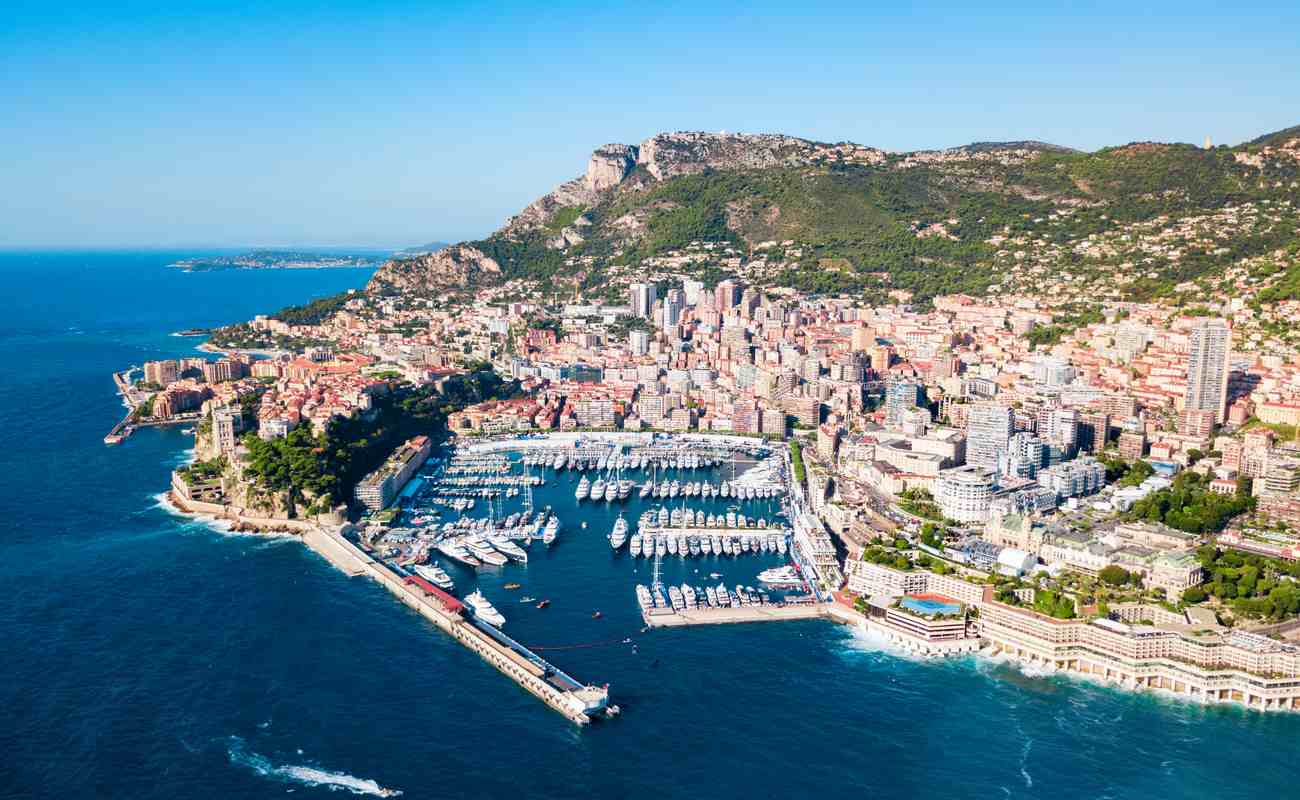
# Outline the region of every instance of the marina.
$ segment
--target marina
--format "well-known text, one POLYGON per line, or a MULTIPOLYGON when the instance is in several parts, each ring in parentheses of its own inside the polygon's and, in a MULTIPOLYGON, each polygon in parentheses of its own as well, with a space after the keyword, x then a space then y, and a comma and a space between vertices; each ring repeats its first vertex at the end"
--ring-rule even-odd
POLYGON ((355 552, 341 559, 379 580, 405 602, 578 724, 618 712, 607 689, 580 683, 542 659, 539 651, 597 646, 631 648, 651 629, 671 626, 806 619, 820 616, 819 606, 795 560, 784 454, 760 442, 681 442, 659 438, 641 446, 603 440, 575 441, 566 447, 542 446, 536 437, 457 443, 433 454, 389 508, 363 519, 328 548, 355 552), (583 579, 551 580, 556 573, 591 573, 592 558, 607 561, 614 580, 629 588, 625 607, 582 608, 583 579), (572 618, 574 635, 590 642, 532 649, 522 643, 541 614, 572 618), (649 585, 636 580, 653 570, 649 585))

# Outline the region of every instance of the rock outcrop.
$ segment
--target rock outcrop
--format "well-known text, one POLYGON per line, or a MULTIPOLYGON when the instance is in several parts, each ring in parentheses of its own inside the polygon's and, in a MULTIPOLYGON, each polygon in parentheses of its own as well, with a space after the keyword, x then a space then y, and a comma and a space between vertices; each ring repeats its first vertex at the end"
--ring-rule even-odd
POLYGON ((367 286, 367 292, 399 292, 426 293, 432 291, 454 291, 493 282, 501 276, 501 266, 479 249, 465 244, 451 246, 433 253, 407 258, 390 259, 376 271, 367 286))

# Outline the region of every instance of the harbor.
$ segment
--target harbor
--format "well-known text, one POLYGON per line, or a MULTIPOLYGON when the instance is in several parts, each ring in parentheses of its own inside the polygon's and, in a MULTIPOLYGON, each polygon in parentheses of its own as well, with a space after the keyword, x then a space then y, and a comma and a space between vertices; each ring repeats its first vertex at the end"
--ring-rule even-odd
POLYGON ((652 629, 695 625, 812 619, 824 611, 796 559, 785 453, 760 441, 679 441, 661 438, 641 443, 595 438, 556 443, 532 437, 455 443, 434 452, 388 506, 339 531, 310 535, 308 544, 348 574, 370 576, 420 614, 569 719, 580 724, 617 713, 607 686, 580 682, 540 655, 552 649, 581 653, 593 648, 620 648, 633 654, 652 629), (529 645, 541 620, 572 619, 572 642, 529 645), (595 580, 626 601, 591 605, 595 580))

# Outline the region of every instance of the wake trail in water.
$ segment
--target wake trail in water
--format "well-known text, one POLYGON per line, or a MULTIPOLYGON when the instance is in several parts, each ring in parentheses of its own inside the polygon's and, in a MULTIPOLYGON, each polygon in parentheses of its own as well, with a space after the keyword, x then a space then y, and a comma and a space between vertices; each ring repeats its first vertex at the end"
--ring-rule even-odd
POLYGON ((271 779, 297 783, 311 787, 323 787, 333 791, 347 791, 353 794, 387 798, 401 796, 403 791, 382 787, 372 779, 361 778, 342 772, 334 772, 306 765, 275 765, 266 757, 247 749, 243 740, 236 736, 231 736, 227 752, 231 763, 251 770, 258 775, 271 779))

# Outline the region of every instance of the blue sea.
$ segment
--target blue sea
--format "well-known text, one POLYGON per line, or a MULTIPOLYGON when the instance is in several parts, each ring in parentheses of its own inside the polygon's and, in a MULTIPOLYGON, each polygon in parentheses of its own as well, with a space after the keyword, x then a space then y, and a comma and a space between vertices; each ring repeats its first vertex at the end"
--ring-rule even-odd
MULTIPOLYGON (((343 576, 292 539, 231 535, 172 515, 157 499, 190 443, 178 430, 145 430, 113 449, 100 440, 123 413, 109 374, 131 363, 192 353, 196 341, 168 335, 185 327, 227 323, 365 283, 367 270, 233 271, 185 274, 164 266, 187 252, 0 253, 0 476, 0 796, 52 798, 324 798, 396 790, 411 798, 959 798, 1248 798, 1293 796, 1300 715, 1200 707, 1153 695, 1130 694, 1063 677, 1040 677, 985 660, 920 661, 896 655, 845 627, 816 621, 639 632, 631 588, 649 567, 610 553, 602 537, 612 517, 607 509, 574 512, 568 483, 546 488, 567 524, 560 543, 528 564, 483 577, 484 589, 510 618, 506 629, 581 680, 608 684, 624 715, 579 730, 367 581, 343 576), (545 611, 512 602, 500 584, 514 579, 553 605, 545 611)), ((761 566, 732 560, 715 567, 733 584, 761 566)))

